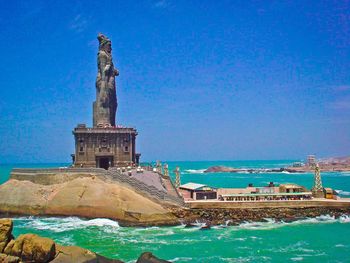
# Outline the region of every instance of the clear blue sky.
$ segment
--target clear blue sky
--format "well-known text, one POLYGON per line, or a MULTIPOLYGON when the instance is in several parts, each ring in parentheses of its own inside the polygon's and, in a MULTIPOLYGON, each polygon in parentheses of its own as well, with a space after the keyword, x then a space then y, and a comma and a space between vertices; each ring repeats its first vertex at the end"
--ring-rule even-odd
POLYGON ((350 1, 212 1, 152 0, 146 1, 0 1, 1 62, 0 67, 0 162, 43 162, 70 161, 70 155, 73 151, 73 137, 71 132, 77 123, 92 124, 92 103, 95 98, 96 57, 98 44, 96 37, 98 32, 106 34, 112 41, 115 64, 120 72, 117 82, 118 109, 117 122, 123 125, 135 126, 139 132, 137 149, 142 153, 142 160, 212 160, 304 158, 306 154, 314 153, 320 156, 342 156, 350 153, 350 1))

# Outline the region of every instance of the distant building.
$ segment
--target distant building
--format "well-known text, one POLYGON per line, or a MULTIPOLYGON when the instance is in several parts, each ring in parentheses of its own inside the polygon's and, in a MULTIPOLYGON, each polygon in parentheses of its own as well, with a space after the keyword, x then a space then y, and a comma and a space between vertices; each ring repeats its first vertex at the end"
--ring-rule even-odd
POLYGON ((312 193, 308 191, 305 187, 294 184, 282 184, 279 186, 275 186, 271 181, 268 186, 262 187, 253 187, 251 183, 247 188, 220 188, 216 191, 218 191, 219 200, 228 201, 258 201, 297 200, 306 200, 311 199, 312 193))
POLYGON ((281 184, 279 187, 279 192, 282 193, 296 193, 307 192, 307 189, 305 187, 295 184, 287 183, 289 184, 281 184))
POLYGON ((202 200, 217 199, 217 193, 216 189, 203 184, 189 183, 185 183, 187 184, 181 185, 180 184, 179 191, 185 200, 202 200))
POLYGON ((294 167, 302 167, 303 165, 303 163, 301 162, 295 162, 291 165, 294 167))

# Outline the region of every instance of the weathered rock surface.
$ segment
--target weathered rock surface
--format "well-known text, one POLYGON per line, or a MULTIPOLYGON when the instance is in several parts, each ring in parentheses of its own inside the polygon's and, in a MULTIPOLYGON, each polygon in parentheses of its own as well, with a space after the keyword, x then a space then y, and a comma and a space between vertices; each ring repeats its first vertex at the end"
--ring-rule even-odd
POLYGON ((0 253, 3 252, 3 251, 6 246, 10 241, 12 238, 12 234, 11 236, 13 225, 13 224, 12 220, 8 219, 0 219, 0 253))
POLYGON ((142 254, 141 255, 138 259, 136 263, 169 263, 169 261, 163 260, 156 257, 151 253, 150 252, 146 252, 142 254))
POLYGON ((82 177, 71 180, 60 180, 60 183, 44 185, 28 181, 11 179, 0 186, 0 213, 7 214, 46 215, 79 216, 89 218, 93 218, 102 217, 117 220, 122 224, 146 225, 165 224, 173 223, 177 222, 176 218, 167 208, 156 202, 118 183, 108 182, 96 177, 82 177))
POLYGON ((81 263, 87 262, 92 263, 123 263, 122 261, 116 260, 108 259, 88 250, 79 247, 73 246, 63 246, 56 244, 56 253, 55 258, 50 262, 53 263, 64 263, 68 262, 81 263))
POLYGON ((34 234, 26 234, 18 236, 18 238, 9 242, 3 252, 8 255, 18 257, 25 262, 49 262, 54 259, 56 253, 54 241, 48 238, 41 237, 34 234))
POLYGON ((4 254, 0 253, 0 263, 19 263, 21 261, 19 257, 11 256, 4 254))

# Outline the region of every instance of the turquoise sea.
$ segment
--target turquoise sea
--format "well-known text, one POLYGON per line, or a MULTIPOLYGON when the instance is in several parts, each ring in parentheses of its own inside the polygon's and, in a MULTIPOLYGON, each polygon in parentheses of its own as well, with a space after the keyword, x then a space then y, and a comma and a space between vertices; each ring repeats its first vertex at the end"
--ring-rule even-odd
MULTIPOLYGON (((268 219, 263 222, 245 222, 237 226, 226 227, 222 226, 214 227, 210 230, 199 230, 199 226, 195 228, 183 228, 185 226, 136 228, 126 227, 120 227, 117 222, 106 219, 83 220, 75 217, 61 218, 47 218, 25 217, 16 218, 14 232, 16 236, 22 233, 32 232, 52 238, 57 242, 66 245, 78 245, 94 251, 107 257, 116 258, 129 262, 135 262, 136 258, 144 251, 150 251, 159 257, 175 262, 350 262, 350 217, 345 215, 337 219, 328 215, 324 215, 316 218, 308 218, 290 223, 276 222, 272 219, 268 219)), ((178 164, 182 172, 181 183, 192 182, 202 183, 218 187, 243 187, 250 183, 263 186, 272 181, 276 183, 294 182, 311 188, 313 180, 313 174, 263 173, 255 174, 241 173, 237 174, 223 173, 204 174, 202 170, 214 165, 224 165, 238 168, 243 167, 265 168, 282 167, 290 164, 296 160, 285 160, 281 161, 221 161, 199 162, 168 162, 171 172, 178 164)), ((343 197, 350 197, 350 173, 322 173, 323 185, 338 190, 343 197)), ((0 184, 8 179, 11 167, 60 167, 68 164, 10 164, 0 166, 0 184)))

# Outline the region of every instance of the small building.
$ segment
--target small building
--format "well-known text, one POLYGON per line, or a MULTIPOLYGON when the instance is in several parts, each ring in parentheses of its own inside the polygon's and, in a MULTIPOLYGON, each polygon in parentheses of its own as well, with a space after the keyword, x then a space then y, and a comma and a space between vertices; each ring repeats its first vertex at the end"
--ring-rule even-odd
POLYGON ((286 184, 281 184, 279 187, 279 192, 282 193, 296 193, 307 192, 307 189, 305 187, 295 184, 290 183, 286 184))
POLYGON ((297 200, 308 200, 312 198, 312 193, 307 191, 305 187, 299 185, 293 184, 281 184, 280 186, 276 186, 272 181, 267 186, 261 187, 253 187, 251 183, 245 188, 219 188, 218 191, 219 196, 219 200, 226 201, 258 201, 297 200))
POLYGON ((253 184, 250 183, 246 188, 218 188, 217 191, 220 198, 218 198, 222 200, 222 198, 221 197, 226 195, 245 194, 267 194, 278 193, 279 191, 279 187, 275 186, 273 182, 270 182, 267 186, 259 187, 254 187, 253 184))
POLYGON ((292 165, 292 167, 302 167, 303 165, 303 163, 301 162, 294 162, 292 165))
POLYGON ((181 185, 180 184, 179 190, 184 199, 187 200, 191 199, 194 200, 200 200, 217 199, 217 191, 216 189, 203 184, 191 183, 192 182, 181 185))

